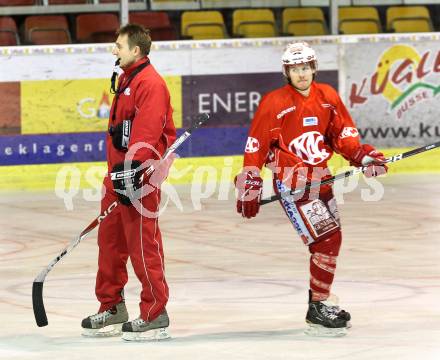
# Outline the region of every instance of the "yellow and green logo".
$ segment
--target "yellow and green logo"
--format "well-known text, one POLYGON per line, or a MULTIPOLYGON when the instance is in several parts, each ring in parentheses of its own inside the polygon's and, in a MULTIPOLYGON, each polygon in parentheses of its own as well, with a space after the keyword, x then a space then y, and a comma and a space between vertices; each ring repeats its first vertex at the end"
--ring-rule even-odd
POLYGON ((440 91, 439 77, 430 76, 440 72, 440 51, 434 53, 430 50, 424 52, 420 54, 416 49, 408 45, 394 45, 382 53, 376 64, 375 72, 369 76, 365 76, 361 82, 356 83, 352 83, 350 93, 350 107, 367 102, 370 97, 381 95, 390 105, 390 109, 396 111, 397 118, 401 118, 404 113, 424 100, 435 97, 440 91), (437 83, 431 82, 435 78, 437 83), (429 77, 431 81, 427 81, 429 77))

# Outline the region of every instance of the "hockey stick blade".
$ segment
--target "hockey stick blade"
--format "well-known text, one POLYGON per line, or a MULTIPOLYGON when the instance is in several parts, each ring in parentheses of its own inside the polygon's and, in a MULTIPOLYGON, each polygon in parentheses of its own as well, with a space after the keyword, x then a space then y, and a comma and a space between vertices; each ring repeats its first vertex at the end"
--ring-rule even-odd
MULTIPOLYGON (((78 237, 74 238, 67 247, 64 248, 56 258, 51 261, 49 265, 40 272, 33 282, 32 291, 32 298, 33 310, 37 326, 42 327, 47 326, 48 324, 47 314, 45 310, 43 298, 43 287, 45 279, 48 274, 52 269, 63 257, 69 253, 100 223, 119 205, 118 201, 115 201, 85 228, 78 237)), ((172 153, 191 135, 192 131, 198 128, 208 121, 209 115, 205 113, 197 116, 195 123, 178 138, 167 150, 163 156, 163 160, 166 158, 172 153)), ((151 172, 154 170, 152 167, 151 172)))
MULTIPOLYGON (((293 196, 297 195, 314 188, 333 183, 335 181, 349 177, 355 174, 364 173, 369 167, 365 166, 348 171, 338 174, 320 182, 313 182, 300 189, 292 190, 287 191, 280 194, 274 195, 269 198, 263 199, 260 201, 260 205, 264 205, 281 199, 282 197, 289 196, 293 196)), ((410 151, 398 154, 395 155, 386 159, 386 163, 393 163, 406 158, 428 151, 435 149, 440 147, 440 141, 435 143, 434 143, 411 150, 410 151)))
POLYGON ((43 282, 33 282, 32 293, 32 300, 35 319, 38 327, 43 327, 48 325, 48 321, 43 301, 43 282))
POLYGON ((32 292, 32 296, 33 310, 36 322, 39 327, 42 327, 48 325, 47 315, 45 309, 43 299, 43 289, 44 281, 47 275, 51 270, 62 258, 79 244, 96 226, 100 222, 98 217, 86 228, 82 232, 79 237, 75 238, 70 242, 68 246, 64 248, 58 256, 52 260, 48 266, 41 271, 35 279, 33 283, 32 292))

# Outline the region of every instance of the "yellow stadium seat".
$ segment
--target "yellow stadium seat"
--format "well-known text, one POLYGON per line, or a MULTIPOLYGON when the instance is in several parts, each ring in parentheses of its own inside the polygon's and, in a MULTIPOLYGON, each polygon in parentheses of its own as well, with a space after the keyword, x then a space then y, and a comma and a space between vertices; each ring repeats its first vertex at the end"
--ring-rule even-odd
POLYGON ((378 26, 372 22, 370 21, 347 21, 339 24, 339 30, 340 34, 370 34, 379 33, 378 26))
POLYGON ((195 40, 208 39, 220 39, 228 37, 223 17, 220 11, 184 11, 181 17, 181 33, 183 37, 190 37, 195 40))
POLYGON ((394 32, 399 33, 404 33, 425 32, 431 32, 433 31, 429 23, 426 19, 417 19, 413 20, 403 19, 397 19, 393 21, 393 28, 394 32))
POLYGON ((268 9, 240 9, 233 12, 233 32, 234 36, 247 37, 245 38, 268 37, 278 36, 277 35, 273 11, 268 9))
POLYGON ((428 9, 424 6, 403 6, 401 7, 389 7, 386 12, 387 18, 387 30, 397 32, 428 32, 433 31, 433 27, 428 9))
POLYGON ((379 16, 376 8, 372 7, 340 7, 339 10, 339 32, 343 34, 361 34, 378 33, 382 32, 379 16))
POLYGON ((287 35, 301 36, 318 35, 325 35, 329 33, 322 9, 320 8, 285 8, 282 13, 282 25, 283 33, 287 35))

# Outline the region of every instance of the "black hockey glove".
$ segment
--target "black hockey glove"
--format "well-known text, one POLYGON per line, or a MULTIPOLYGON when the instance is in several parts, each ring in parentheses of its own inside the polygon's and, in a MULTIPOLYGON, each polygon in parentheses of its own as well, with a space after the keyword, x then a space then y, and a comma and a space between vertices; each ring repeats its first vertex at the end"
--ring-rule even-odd
POLYGON ((131 121, 129 120, 123 120, 123 122, 118 124, 116 127, 112 127, 109 132, 112 138, 112 141, 113 145, 117 150, 122 151, 127 151, 130 138, 131 128, 131 121))
POLYGON ((119 200, 121 204, 128 206, 132 204, 133 200, 140 198, 140 190, 142 186, 143 168, 141 171, 140 168, 142 162, 135 160, 134 161, 116 164, 112 170, 111 174, 111 179, 113 183, 113 187, 115 191, 118 195, 119 200))

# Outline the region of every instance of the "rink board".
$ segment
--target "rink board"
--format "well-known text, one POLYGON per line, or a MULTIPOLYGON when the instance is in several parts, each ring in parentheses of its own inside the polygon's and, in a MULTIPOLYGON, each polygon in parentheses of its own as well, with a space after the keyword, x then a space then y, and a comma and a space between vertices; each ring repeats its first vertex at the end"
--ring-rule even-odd
MULTIPOLYGON (((72 175, 79 174, 80 178, 79 188, 99 188, 106 171, 106 166, 105 162, 78 163, 5 166, 0 167, 0 190, 53 190, 57 182, 57 174, 59 174, 58 182, 63 180, 68 181, 72 175)), ((216 156, 210 157, 179 158, 175 162, 171 170, 168 181, 172 184, 189 184, 193 182, 222 181, 232 181, 234 176, 240 171, 242 164, 242 156, 216 156)), ((389 168, 389 174, 414 173, 435 173, 440 172, 439 151, 435 150, 394 163, 389 168)), ((347 163, 340 155, 336 155, 329 161, 329 167, 333 173, 347 170, 347 163)), ((389 156, 411 150, 408 148, 383 149, 385 156, 389 156)), ((265 171, 267 179, 270 179, 269 171, 265 171)))
MULTIPOLYGON (((75 45, 3 47, 0 51, 0 90, 4 100, 0 105, 0 183, 0 189, 53 189, 57 173, 68 166, 73 166, 71 172, 93 180, 78 182, 83 189, 90 183, 99 184, 104 173, 105 147, 103 143, 111 97, 108 91, 114 58, 111 53, 112 44, 79 44, 75 45)), ((247 129, 261 97, 268 91, 283 84, 281 73, 280 55, 292 38, 282 37, 266 39, 231 39, 199 41, 159 42, 152 45, 151 62, 164 77, 170 89, 176 126, 182 130, 191 124, 198 113, 207 112, 211 114, 210 129, 200 129, 179 152, 183 158, 176 163, 184 167, 190 164, 194 167, 185 174, 169 182, 190 183, 204 171, 199 167, 207 166, 215 168, 209 175, 231 179, 239 168, 247 129), (234 157, 232 174, 224 173, 223 156, 234 157)), ((315 48, 319 61, 318 81, 329 83, 337 89, 356 122, 363 142, 387 149, 386 154, 392 155, 405 149, 440 141, 440 114, 438 104, 440 92, 439 72, 440 50, 438 33, 384 34, 372 35, 308 37, 307 41, 315 48)), ((392 165, 389 172, 439 172, 438 150, 392 165)), ((336 166, 343 164, 339 160, 330 164, 336 166)))

